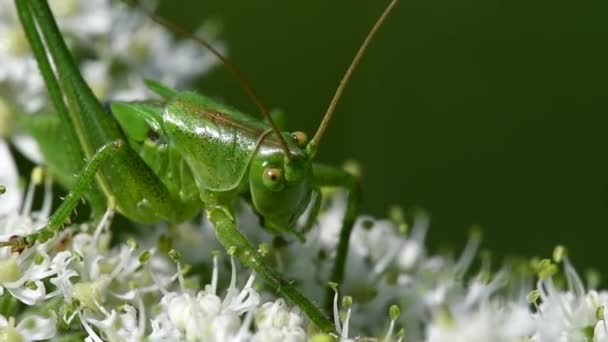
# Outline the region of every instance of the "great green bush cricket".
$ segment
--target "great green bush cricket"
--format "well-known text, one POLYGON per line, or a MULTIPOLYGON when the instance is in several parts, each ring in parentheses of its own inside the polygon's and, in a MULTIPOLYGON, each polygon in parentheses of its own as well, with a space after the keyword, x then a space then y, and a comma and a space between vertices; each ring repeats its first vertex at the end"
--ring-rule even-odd
POLYGON ((295 222, 310 204, 312 219, 318 214, 321 187, 334 186, 346 188, 349 194, 333 270, 329 280, 338 284, 342 280, 350 233, 358 210, 360 194, 357 178, 339 168, 312 163, 313 159, 344 88, 372 38, 399 0, 392 0, 371 30, 342 80, 314 137, 309 142, 303 133, 281 133, 262 105, 261 110, 269 122, 256 119, 204 96, 191 92, 180 92, 155 82, 147 82, 150 88, 163 99, 130 103, 111 103, 112 115, 108 115, 82 77, 64 41, 46 1, 30 0, 15 0, 19 17, 38 64, 57 114, 24 122, 25 126, 39 142, 50 172, 70 192, 50 218, 47 226, 37 233, 13 239, 3 244, 18 250, 51 238, 68 219, 81 197, 86 198, 96 218, 109 206, 135 222, 150 223, 159 221, 180 222, 192 219, 203 207, 222 245, 263 278, 267 284, 300 307, 321 331, 334 332, 333 325, 318 308, 289 282, 265 264, 259 252, 237 228, 234 216, 234 202, 238 195, 250 196, 252 204, 267 228, 275 233, 298 233, 293 229, 295 222))

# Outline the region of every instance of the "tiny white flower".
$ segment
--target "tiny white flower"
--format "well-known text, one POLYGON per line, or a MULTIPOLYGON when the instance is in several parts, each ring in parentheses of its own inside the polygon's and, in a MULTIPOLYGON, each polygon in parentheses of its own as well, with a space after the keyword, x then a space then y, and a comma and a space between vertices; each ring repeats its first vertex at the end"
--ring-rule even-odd
MULTIPOLYGON (((185 86, 192 83, 199 75, 208 70, 219 61, 203 47, 190 40, 176 41, 166 29, 137 12, 124 11, 116 17, 112 31, 109 36, 108 48, 102 51, 104 58, 115 60, 125 64, 138 83, 142 84, 141 79, 145 78, 158 80, 170 86, 185 86)), ((121 83, 130 86, 114 91, 113 98, 124 100, 131 100, 140 98, 127 98, 127 95, 136 96, 131 79, 128 75, 121 83)), ((221 44, 215 48, 222 50, 221 44)), ((144 96, 143 92, 138 96, 144 96)))
MULTIPOLYGON (((247 330, 243 329, 245 323, 241 323, 241 315, 254 311, 261 301, 259 295, 252 287, 254 279, 252 275, 240 292, 236 287, 236 271, 233 259, 231 258, 233 271, 230 285, 223 300, 218 297, 213 286, 208 286, 194 297, 189 291, 182 288, 182 293, 173 292, 165 294, 161 301, 163 312, 152 320, 153 332, 154 339, 162 340, 178 333, 187 341, 195 341, 204 340, 221 341, 240 338, 247 335, 247 330), (167 323, 171 324, 173 328, 168 327, 167 323)), ((216 261, 213 267, 217 267, 216 261)), ((218 273, 214 272, 214 277, 218 273)))
MULTIPOLYGON (((150 95, 142 79, 155 79, 172 86, 187 87, 202 74, 219 61, 204 48, 187 39, 178 41, 163 27, 153 22, 139 11, 131 9, 122 2, 114 0, 51 0, 50 4, 58 23, 80 66, 85 78, 90 84, 96 95, 103 100, 138 100, 150 95), (82 56, 96 56, 92 59, 83 59, 82 56), (122 70, 117 72, 111 70, 122 70)), ((3 2, 0 12, 0 82, 0 88, 10 101, 17 106, 18 111, 28 113, 38 112, 49 106, 45 86, 25 35, 21 28, 12 2, 3 2)), ((15 144, 26 153, 27 157, 39 163, 41 159, 35 148, 32 143, 22 140, 15 144)), ((149 2, 145 5, 152 10, 156 5, 149 2)), ((217 44, 217 49, 222 50, 221 44, 217 44)))
POLYGON ((0 341, 13 342, 17 341, 22 342, 46 340, 50 339, 56 336, 56 316, 52 314, 47 318, 36 315, 26 315, 15 327, 15 321, 12 317, 7 320, 4 316, 0 314, 0 341))
POLYGON ((54 274, 54 271, 50 269, 50 258, 42 249, 33 247, 28 249, 20 254, 10 252, 10 247, 5 247, 0 250, 0 294, 7 290, 17 299, 23 303, 29 305, 33 305, 45 296, 46 290, 42 280, 54 274))
POLYGON ((304 321, 298 309, 292 309, 288 307, 283 299, 279 299, 273 302, 264 303, 261 307, 256 310, 254 320, 257 330, 250 340, 259 342, 266 341, 288 341, 293 342, 302 341, 306 341, 306 334, 303 328, 304 321))
MULTIPOLYGON (((20 253, 13 253, 9 246, 0 248, 0 294, 7 290, 17 299, 27 305, 33 305, 45 296, 46 290, 42 280, 55 274, 55 272, 51 267, 51 259, 47 252, 47 246, 52 240, 44 244, 37 244, 20 253)), ((47 182, 44 204, 40 212, 32 212, 32 205, 35 186, 41 182, 41 173, 41 169, 35 170, 26 195, 23 201, 21 210, 15 210, 15 203, 10 203, 9 210, 0 214, 0 241, 6 242, 13 236, 23 236, 35 232, 44 226, 50 209, 50 182, 47 182)), ((12 159, 8 155, 9 167, 12 159)), ((19 190, 18 199, 22 197, 19 190)), ((9 185, 15 188, 16 185, 9 185)))
POLYGON ((596 324, 594 328, 594 337, 593 342, 608 342, 608 326, 605 320, 601 320, 596 323, 596 324))
POLYGON ((54 292, 47 294, 46 298, 51 298, 62 295, 68 303, 72 301, 74 291, 71 278, 80 276, 76 270, 68 268, 68 265, 73 261, 73 257, 71 251, 62 251, 53 257, 50 267, 57 275, 49 280, 56 288, 54 292))
MULTIPOLYGON (((553 280, 553 265, 548 262, 541 265, 536 290, 538 291, 540 304, 537 304, 538 310, 533 316, 538 328, 533 337, 534 341, 544 342, 553 341, 588 341, 589 333, 593 333, 598 319, 596 315, 599 307, 608 304, 608 295, 602 292, 586 291, 582 281, 567 257, 562 257, 560 253, 558 262, 563 262, 563 268, 568 287, 563 290, 556 286, 553 280), (543 269, 552 271, 543 273, 543 269)), ((557 246, 556 251, 563 249, 557 246)))
POLYGON ((521 307, 494 303, 486 303, 477 310, 473 310, 469 312, 453 315, 449 313, 438 313, 434 320, 427 325, 427 337, 424 341, 431 342, 516 342, 524 340, 532 333, 534 327, 531 320, 525 318, 525 314, 528 308, 523 303, 521 307), (510 330, 506 331, 505 328, 509 326, 510 330), (524 312, 524 317, 519 316, 524 312), (515 322, 520 324, 512 324, 515 322))
POLYGON ((18 151, 31 161, 38 165, 43 165, 44 163, 43 157, 38 144, 36 140, 32 137, 28 135, 24 134, 18 134, 11 137, 11 141, 18 151))
POLYGON ((325 213, 319 216, 318 221, 318 226, 321 227, 320 232, 320 241, 325 248, 329 250, 334 248, 337 244, 339 239, 340 230, 342 226, 342 220, 346 207, 346 193, 342 192, 338 192, 330 202, 329 207, 325 213))
POLYGON ((90 39, 108 34, 112 26, 112 19, 115 14, 116 8, 112 5, 112 1, 108 0, 50 0, 49 4, 53 12, 57 18, 57 21, 63 32, 76 36, 80 40, 85 42, 90 39))
POLYGON ((83 76, 96 96, 101 99, 109 99, 112 86, 112 78, 110 74, 110 65, 111 61, 106 59, 99 59, 94 61, 87 61, 83 62, 81 69, 83 76))
MULTIPOLYGON (((32 71, 36 70, 30 68, 36 64, 32 64, 28 61, 30 58, 29 46, 24 32, 20 27, 15 16, 0 17, 0 58, 3 62, 0 66, 0 82, 7 81, 20 81, 33 76, 27 75, 32 71)), ((34 72, 32 74, 37 75, 34 72)))
POLYGON ((40 109, 44 102, 44 85, 35 61, 32 55, 24 32, 21 28, 19 24, 13 2, 5 1, 3 4, 0 17, 0 62, 0 88, 8 88, 3 92, 14 95, 14 101, 19 103, 28 111, 34 112, 40 109))

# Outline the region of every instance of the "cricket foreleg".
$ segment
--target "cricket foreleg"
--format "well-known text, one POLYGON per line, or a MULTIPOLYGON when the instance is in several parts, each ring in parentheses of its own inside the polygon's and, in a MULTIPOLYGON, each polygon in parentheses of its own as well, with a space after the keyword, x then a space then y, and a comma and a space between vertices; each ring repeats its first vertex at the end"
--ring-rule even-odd
MULTIPOLYGON (((355 220, 359 211, 360 201, 360 184, 358 178, 351 174, 343 170, 330 166, 315 164, 313 169, 315 180, 315 185, 321 187, 342 187, 348 190, 347 204, 343 218, 341 229, 332 272, 330 276, 329 281, 340 285, 344 278, 346 261, 348 250, 350 237, 355 220)), ((332 288, 328 287, 325 299, 326 307, 331 308, 334 292, 332 288)))
POLYGON ((226 249, 230 253, 238 257, 244 265, 254 270, 271 288, 275 289, 284 297, 290 300, 298 306, 321 331, 326 332, 334 332, 335 328, 328 318, 310 301, 297 290, 290 281, 285 280, 278 272, 270 268, 264 264, 263 259, 259 252, 253 247, 249 241, 238 229, 234 220, 225 209, 219 208, 207 209, 208 218, 215 227, 218 239, 226 249))
POLYGON ((44 242, 50 239, 61 227, 69 217, 81 198, 95 181, 95 176, 100 166, 106 161, 116 154, 124 145, 123 140, 116 140, 100 147, 84 167, 78 176, 74 187, 64 199, 62 203, 50 217, 47 225, 43 228, 35 233, 22 237, 17 237, 13 238, 8 242, 0 242, 0 246, 10 246, 15 250, 20 250, 24 248, 33 246, 37 242, 44 242))

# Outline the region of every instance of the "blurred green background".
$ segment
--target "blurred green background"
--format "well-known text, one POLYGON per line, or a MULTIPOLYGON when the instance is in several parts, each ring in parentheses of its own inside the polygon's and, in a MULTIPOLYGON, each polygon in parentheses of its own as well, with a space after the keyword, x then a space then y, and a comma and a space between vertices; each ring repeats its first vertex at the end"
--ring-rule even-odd
MULTIPOLYGON (((430 246, 446 244, 461 248, 473 223, 483 225, 485 247, 502 254, 549 256, 555 244, 566 244, 578 269, 594 266, 608 275, 608 264, 603 263, 608 227, 608 96, 607 1, 523 0, 428 0, 424 1, 402 1, 377 38, 351 81, 321 147, 319 160, 338 165, 349 158, 359 161, 363 168, 364 212, 383 217, 390 205, 420 206, 431 212, 430 246)), ((228 48, 230 58, 243 70, 269 107, 282 108, 289 115, 288 128, 313 134, 343 72, 387 1, 317 0, 295 1, 172 0, 161 5, 163 15, 191 29, 207 18, 220 19, 223 26, 221 35, 228 48)), ((200 83, 199 90, 255 114, 256 110, 234 78, 223 68, 217 68, 200 83)))

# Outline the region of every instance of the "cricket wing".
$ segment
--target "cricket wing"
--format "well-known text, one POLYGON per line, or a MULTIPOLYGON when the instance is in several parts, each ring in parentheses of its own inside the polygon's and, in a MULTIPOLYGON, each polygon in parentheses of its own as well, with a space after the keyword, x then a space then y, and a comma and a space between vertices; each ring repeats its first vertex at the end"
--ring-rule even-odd
POLYGON ((271 127, 261 121, 216 102, 204 96, 189 92, 180 94, 171 100, 167 106, 164 115, 164 130, 167 134, 171 145, 179 150, 191 169, 197 183, 206 190, 215 191, 228 191, 236 189, 246 179, 245 174, 258 146, 271 127))

